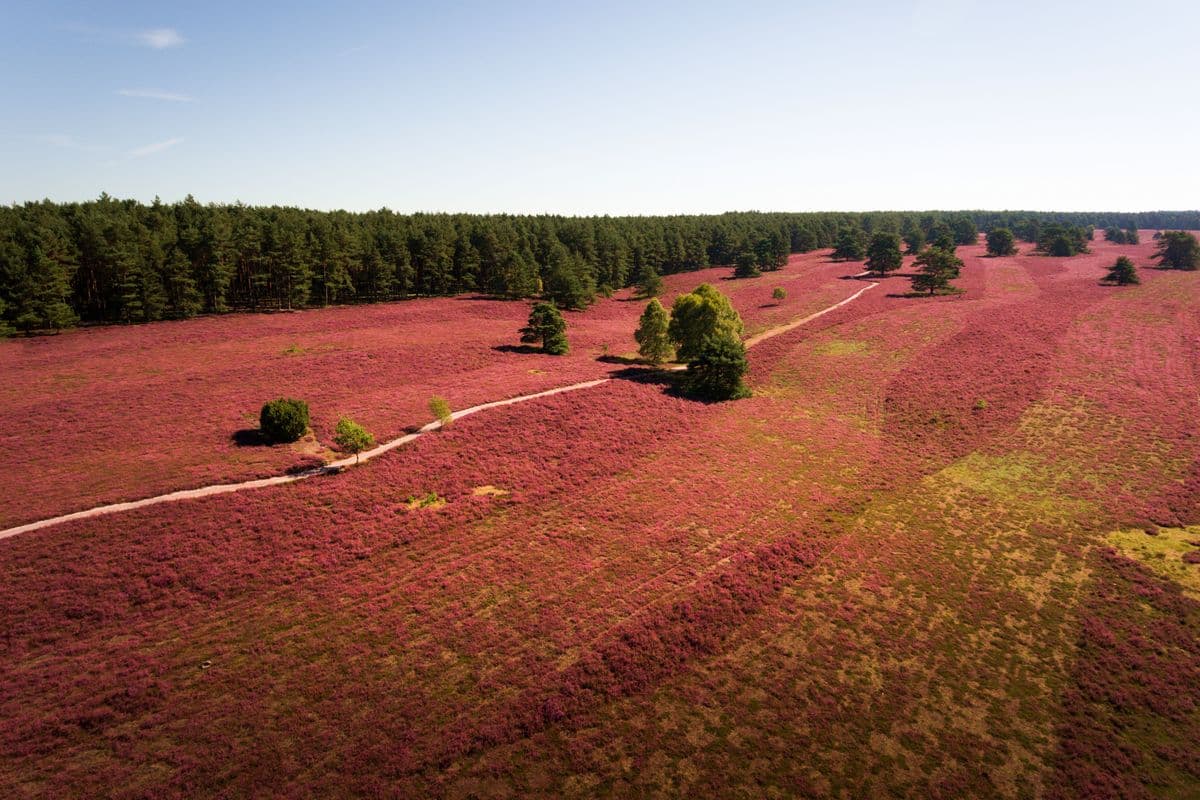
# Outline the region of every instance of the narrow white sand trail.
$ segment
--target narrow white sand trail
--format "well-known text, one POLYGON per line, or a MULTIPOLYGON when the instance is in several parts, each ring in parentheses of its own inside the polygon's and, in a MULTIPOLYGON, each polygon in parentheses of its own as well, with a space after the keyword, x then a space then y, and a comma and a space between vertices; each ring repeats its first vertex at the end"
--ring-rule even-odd
MULTIPOLYGON (((355 457, 351 456, 300 472, 234 483, 220 484, 173 492, 133 501, 105 505, 29 523, 0 531, 0 540, 63 523, 165 503, 290 483, 323 475, 334 474, 354 464, 367 461, 408 443, 442 427, 441 421, 434 421, 413 432, 384 443, 355 457)), ((485 410, 528 401, 563 393, 591 388, 609 382, 613 378, 602 378, 555 388, 536 393, 486 403, 453 412, 452 419, 459 419, 485 410)), ((872 281, 845 299, 805 317, 767 330, 744 341, 747 348, 803 325, 848 304, 879 284, 872 281)), ((686 366, 674 366, 670 370, 684 370, 686 366)))

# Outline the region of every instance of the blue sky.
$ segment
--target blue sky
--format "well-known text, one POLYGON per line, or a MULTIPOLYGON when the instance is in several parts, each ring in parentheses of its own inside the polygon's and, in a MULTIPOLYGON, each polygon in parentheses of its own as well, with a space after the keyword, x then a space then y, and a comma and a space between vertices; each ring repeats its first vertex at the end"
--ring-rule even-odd
POLYGON ((838 209, 1001 208, 1138 210, 1200 207, 1196 43, 1200 8, 1192 2, 970 2, 962 0, 899 2, 476 2, 275 4, 255 2, 56 3, 0 1, 0 202, 88 199, 104 191, 122 197, 289 204, 321 208, 494 212, 647 213, 838 209))

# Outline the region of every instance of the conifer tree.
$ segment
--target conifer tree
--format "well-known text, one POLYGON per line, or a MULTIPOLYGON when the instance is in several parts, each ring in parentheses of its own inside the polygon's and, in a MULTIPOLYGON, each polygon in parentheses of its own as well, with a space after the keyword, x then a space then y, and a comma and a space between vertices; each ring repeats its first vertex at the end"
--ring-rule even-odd
POLYGON ((761 272, 755 254, 748 250, 742 250, 736 256, 735 261, 734 278, 750 278, 761 277, 761 272))
POLYGON ((1130 285, 1140 283, 1140 279, 1137 273, 1136 268, 1132 260, 1126 256, 1120 256, 1101 282, 1112 283, 1119 285, 1130 285))
POLYGON ((520 330, 522 342, 531 344, 540 342, 543 352, 553 355, 565 355, 570 349, 565 335, 566 323, 558 309, 553 302, 538 302, 533 305, 527 326, 520 330))
POLYGON ((868 250, 868 257, 865 265, 867 269, 881 276, 898 269, 902 266, 903 258, 900 247, 901 239, 897 233, 880 232, 873 235, 868 250))
POLYGON ((1162 267, 1181 270, 1196 270, 1200 264, 1200 248, 1195 237, 1190 233, 1183 231, 1166 231, 1159 240, 1154 255, 1162 267))
POLYGON ((1015 245, 1015 238, 1011 230, 1004 228, 996 228, 987 233, 987 251, 989 255, 998 257, 1015 255, 1017 251, 1015 245))

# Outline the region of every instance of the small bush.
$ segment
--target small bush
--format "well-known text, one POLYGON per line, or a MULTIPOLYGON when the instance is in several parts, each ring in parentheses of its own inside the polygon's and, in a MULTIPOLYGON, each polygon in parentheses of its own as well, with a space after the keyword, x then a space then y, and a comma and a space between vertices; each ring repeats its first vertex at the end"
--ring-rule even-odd
POLYGON ((453 420, 451 408, 447 400, 440 396, 434 396, 430 399, 428 407, 431 413, 441 423, 443 428, 449 426, 453 420))
POLYGON ((772 292, 772 297, 775 301, 779 302, 784 300, 787 295, 786 290, 780 287, 775 287, 772 292))
POLYGON ((309 425, 309 408, 306 402, 289 398, 279 398, 263 405, 260 414, 260 428, 263 434, 272 441, 283 443, 294 442, 304 435, 309 425))

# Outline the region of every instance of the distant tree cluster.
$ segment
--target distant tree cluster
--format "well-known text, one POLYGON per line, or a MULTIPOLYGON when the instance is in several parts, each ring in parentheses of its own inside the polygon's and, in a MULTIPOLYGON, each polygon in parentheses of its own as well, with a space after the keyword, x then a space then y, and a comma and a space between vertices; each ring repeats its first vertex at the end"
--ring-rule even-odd
POLYGON ((1036 249, 1039 254, 1058 257, 1067 257, 1089 252, 1087 243, 1092 239, 1093 229, 1089 226, 1073 226, 1055 223, 1050 223, 1039 227, 1036 243, 1036 249))
POLYGON ((1140 239, 1139 234, 1136 228, 1124 230, 1116 226, 1110 226, 1104 229, 1105 240, 1118 244, 1140 244, 1140 239))
MULTIPOLYGON (((779 268, 791 253, 835 246, 835 258, 862 261, 876 233, 899 234, 911 254, 931 243, 973 244, 979 229, 1006 228, 1050 253, 1057 237, 1045 231, 1117 226, 1121 229, 1200 229, 1200 213, 1160 212, 1141 214, 1065 214, 1030 212, 735 213, 709 216, 587 217, 436 214, 400 215, 386 209, 364 213, 324 212, 288 207, 202 204, 190 197, 181 202, 144 204, 103 195, 93 202, 59 204, 45 201, 0 207, 0 331, 60 330, 81 322, 140 322, 235 310, 270 310, 470 292, 551 300, 560 308, 583 309, 596 295, 635 285, 648 297, 658 294, 662 276, 717 265, 742 265, 743 274, 779 268)), ((1078 237, 1066 235, 1066 249, 1077 249, 1078 237)))

